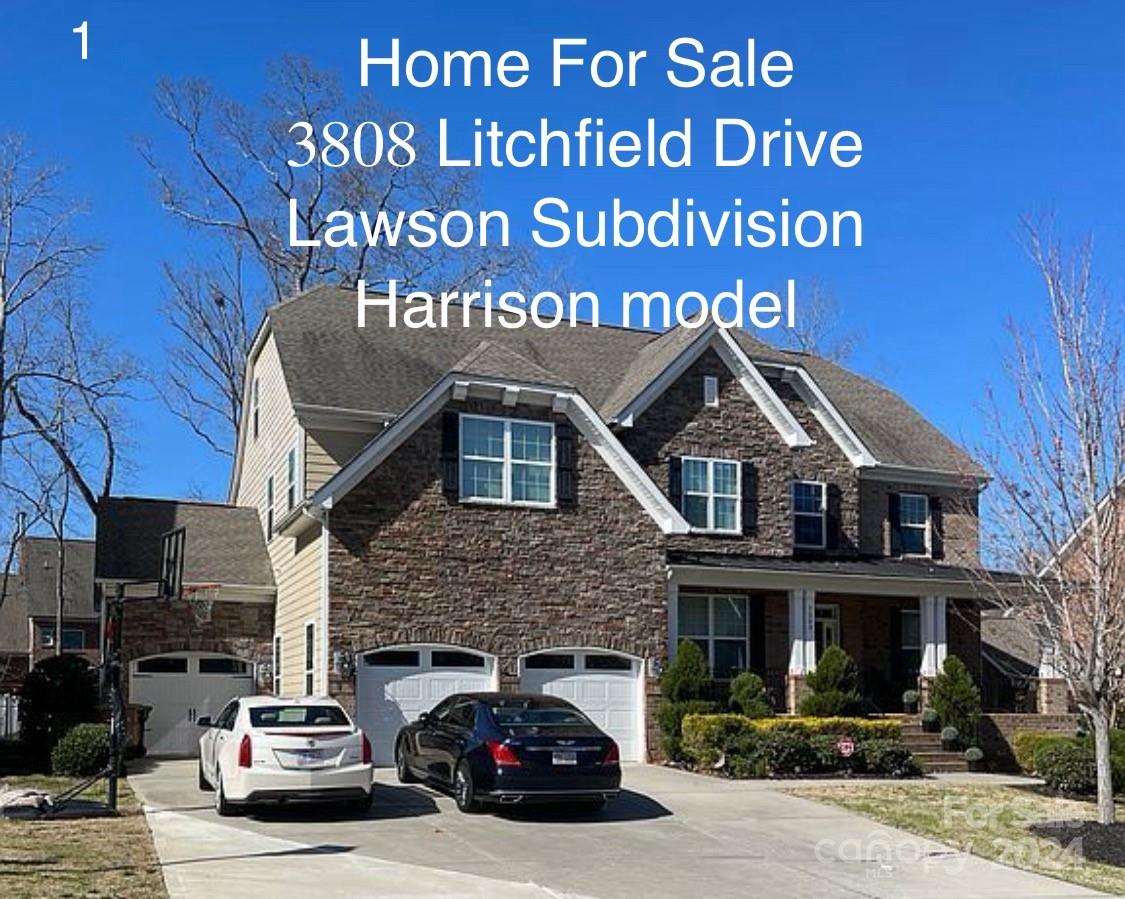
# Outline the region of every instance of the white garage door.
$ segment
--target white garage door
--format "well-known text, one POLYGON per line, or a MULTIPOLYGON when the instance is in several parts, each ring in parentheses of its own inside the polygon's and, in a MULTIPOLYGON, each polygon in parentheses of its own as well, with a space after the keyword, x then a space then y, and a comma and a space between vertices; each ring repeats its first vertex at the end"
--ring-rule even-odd
POLYGON ((495 690, 495 657, 457 647, 411 644, 377 650, 362 655, 357 666, 357 721, 371 740, 374 764, 389 765, 394 762, 394 742, 400 728, 453 693, 495 690))
POLYGON ((549 651, 527 656, 521 660, 521 691, 539 692, 563 698, 574 704, 618 743, 622 759, 626 761, 642 761, 644 752, 643 729, 643 683, 640 659, 596 649, 568 650, 549 651))
POLYGON ((255 684, 252 663, 219 654, 184 652, 154 656, 134 661, 130 668, 130 703, 152 706, 145 727, 145 743, 148 754, 166 756, 193 756, 198 754, 198 740, 202 733, 196 722, 202 716, 215 717, 231 698, 255 693, 255 684))

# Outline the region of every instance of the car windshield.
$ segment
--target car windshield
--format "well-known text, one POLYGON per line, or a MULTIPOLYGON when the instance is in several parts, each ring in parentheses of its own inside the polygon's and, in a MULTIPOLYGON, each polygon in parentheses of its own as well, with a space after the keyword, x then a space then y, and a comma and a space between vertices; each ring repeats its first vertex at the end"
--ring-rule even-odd
POLYGON ((538 728, 565 727, 590 724, 589 720, 575 709, 564 706, 549 705, 527 705, 492 705, 491 711, 500 727, 534 727, 538 728))
POLYGON ((299 726, 304 727, 329 726, 350 726, 350 722, 341 708, 330 705, 278 705, 255 707, 249 710, 251 725, 257 727, 299 726))

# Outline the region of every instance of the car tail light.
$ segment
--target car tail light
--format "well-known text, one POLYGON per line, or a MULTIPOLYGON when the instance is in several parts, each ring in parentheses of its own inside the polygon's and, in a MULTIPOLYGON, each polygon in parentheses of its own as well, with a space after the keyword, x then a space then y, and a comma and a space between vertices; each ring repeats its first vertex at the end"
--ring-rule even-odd
POLYGON ((603 757, 602 766, 616 766, 620 764, 620 759, 619 748, 615 741, 611 741, 604 758, 603 757))
POLYGON ((362 747, 362 764, 370 764, 372 761, 372 746, 366 734, 361 731, 362 747))
POLYGON ((238 765, 242 768, 250 768, 252 761, 252 745, 250 736, 248 734, 243 736, 239 748, 238 765))
POLYGON ((493 761, 499 767, 521 767, 522 763, 512 748, 505 743, 494 741, 487 741, 486 745, 489 751, 493 761))

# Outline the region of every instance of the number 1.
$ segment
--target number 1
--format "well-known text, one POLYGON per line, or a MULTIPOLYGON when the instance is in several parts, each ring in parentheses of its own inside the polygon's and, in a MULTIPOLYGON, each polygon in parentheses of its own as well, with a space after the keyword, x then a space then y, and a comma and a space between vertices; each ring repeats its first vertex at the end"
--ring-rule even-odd
POLYGON ((81 34, 81 59, 85 61, 88 57, 88 21, 83 21, 80 26, 72 29, 72 33, 81 34))

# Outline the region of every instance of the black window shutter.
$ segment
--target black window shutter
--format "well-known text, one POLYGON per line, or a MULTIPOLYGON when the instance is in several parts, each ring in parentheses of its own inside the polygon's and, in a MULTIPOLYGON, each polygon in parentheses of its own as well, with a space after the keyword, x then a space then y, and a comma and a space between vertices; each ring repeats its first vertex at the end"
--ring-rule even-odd
POLYGON ((752 596, 749 600, 749 616, 750 640, 748 666, 750 670, 765 679, 766 672, 765 659, 765 598, 760 596, 752 596))
POLYGON ((837 484, 828 484, 826 488, 825 545, 828 550, 835 550, 841 547, 841 518, 842 492, 837 484))
POLYGON ((577 465, 576 430, 570 422, 562 422, 555 425, 557 492, 557 503, 562 508, 573 508, 577 502, 577 465))
POLYGON ((442 491, 449 498, 455 500, 459 498, 459 414, 452 411, 445 411, 442 417, 441 467, 442 491))
POLYGON ((758 478, 756 466, 752 462, 744 461, 741 465, 741 505, 742 531, 744 535, 753 535, 757 533, 759 504, 758 499, 758 478))
POLYGON ((893 556, 902 555, 900 497, 898 493, 889 493, 888 498, 888 517, 890 529, 890 554, 893 556))
POLYGON ((668 491, 669 499, 676 509, 681 509, 682 505, 682 458, 678 456, 671 456, 669 459, 669 484, 668 491))
POLYGON ((929 500, 931 543, 931 557, 935 560, 944 559, 944 527, 942 501, 941 497, 931 496, 929 500))

